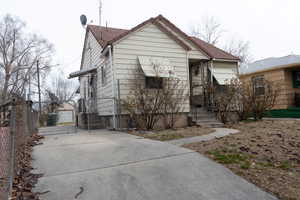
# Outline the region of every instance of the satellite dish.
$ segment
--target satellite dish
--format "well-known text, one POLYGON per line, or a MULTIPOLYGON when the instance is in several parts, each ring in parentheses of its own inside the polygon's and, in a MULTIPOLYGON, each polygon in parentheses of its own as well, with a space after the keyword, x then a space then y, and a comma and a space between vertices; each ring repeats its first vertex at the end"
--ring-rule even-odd
POLYGON ((87 22, 87 17, 85 15, 81 15, 80 17, 80 21, 82 25, 82 26, 86 26, 87 22))

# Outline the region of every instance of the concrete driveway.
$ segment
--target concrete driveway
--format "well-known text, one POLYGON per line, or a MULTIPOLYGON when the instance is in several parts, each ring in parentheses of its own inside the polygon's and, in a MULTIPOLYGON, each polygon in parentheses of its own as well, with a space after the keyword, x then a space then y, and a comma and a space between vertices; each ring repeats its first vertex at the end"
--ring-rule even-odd
POLYGON ((90 200, 272 200, 276 198, 254 186, 222 166, 193 151, 175 146, 171 144, 141 138, 123 133, 100 130, 89 133, 84 131, 73 134, 61 134, 47 135, 43 145, 36 146, 33 153, 34 159, 33 165, 36 173, 44 173, 43 177, 39 179, 35 191, 42 192, 50 191, 41 196, 41 199, 50 200, 69 200, 73 199, 90 200))

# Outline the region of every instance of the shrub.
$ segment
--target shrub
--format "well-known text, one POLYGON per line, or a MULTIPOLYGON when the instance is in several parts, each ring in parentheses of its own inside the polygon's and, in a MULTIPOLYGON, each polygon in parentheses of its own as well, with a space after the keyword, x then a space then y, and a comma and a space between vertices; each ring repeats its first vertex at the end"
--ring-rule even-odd
POLYGON ((154 129, 155 126, 160 119, 163 118, 165 128, 174 128, 176 122, 178 118, 180 112, 184 111, 184 104, 187 98, 186 88, 184 84, 181 80, 174 78, 163 78, 163 88, 146 88, 142 79, 135 78, 133 86, 129 95, 121 102, 123 110, 129 114, 131 119, 135 122, 137 128, 149 130, 154 129))

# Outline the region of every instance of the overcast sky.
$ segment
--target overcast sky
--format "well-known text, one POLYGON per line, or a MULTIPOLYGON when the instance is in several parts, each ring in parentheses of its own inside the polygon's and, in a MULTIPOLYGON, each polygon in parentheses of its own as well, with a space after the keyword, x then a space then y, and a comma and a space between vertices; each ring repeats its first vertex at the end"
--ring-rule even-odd
MULTIPOLYGON (((185 32, 189 32, 190 26, 195 23, 199 23, 204 16, 213 16, 217 18, 226 31, 226 37, 235 37, 249 42, 251 53, 254 59, 260 59, 268 57, 276 57, 291 54, 300 54, 300 0, 294 0, 216 0, 187 0, 183 1, 167 0, 129 0, 125 1, 119 0, 103 0, 103 4, 102 25, 108 24, 108 26, 122 28, 131 28, 136 25, 149 18, 162 14, 185 32)), ((80 60, 85 30, 80 26, 79 15, 86 14, 89 21, 93 20, 94 24, 98 24, 98 0, 1 0, 0 7, 0 16, 9 13, 19 17, 26 22, 29 29, 42 35, 55 45, 56 52, 55 63, 59 63, 61 68, 67 73, 79 69, 80 60)))

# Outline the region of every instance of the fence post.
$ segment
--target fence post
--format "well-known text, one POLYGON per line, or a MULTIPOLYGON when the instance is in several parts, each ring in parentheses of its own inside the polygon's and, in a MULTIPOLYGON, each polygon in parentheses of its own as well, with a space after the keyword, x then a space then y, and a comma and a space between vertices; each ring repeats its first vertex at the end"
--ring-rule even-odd
POLYGON ((14 99, 11 104, 11 108, 10 121, 10 126, 11 142, 10 140, 11 147, 10 164, 10 168, 9 187, 8 198, 9 200, 12 199, 12 192, 14 175, 15 159, 15 142, 16 124, 16 103, 14 99))
POLYGON ((30 137, 32 135, 34 131, 33 128, 33 118, 31 110, 32 112, 32 102, 30 101, 26 101, 26 113, 27 119, 26 126, 28 126, 29 133, 28 133, 30 137))

